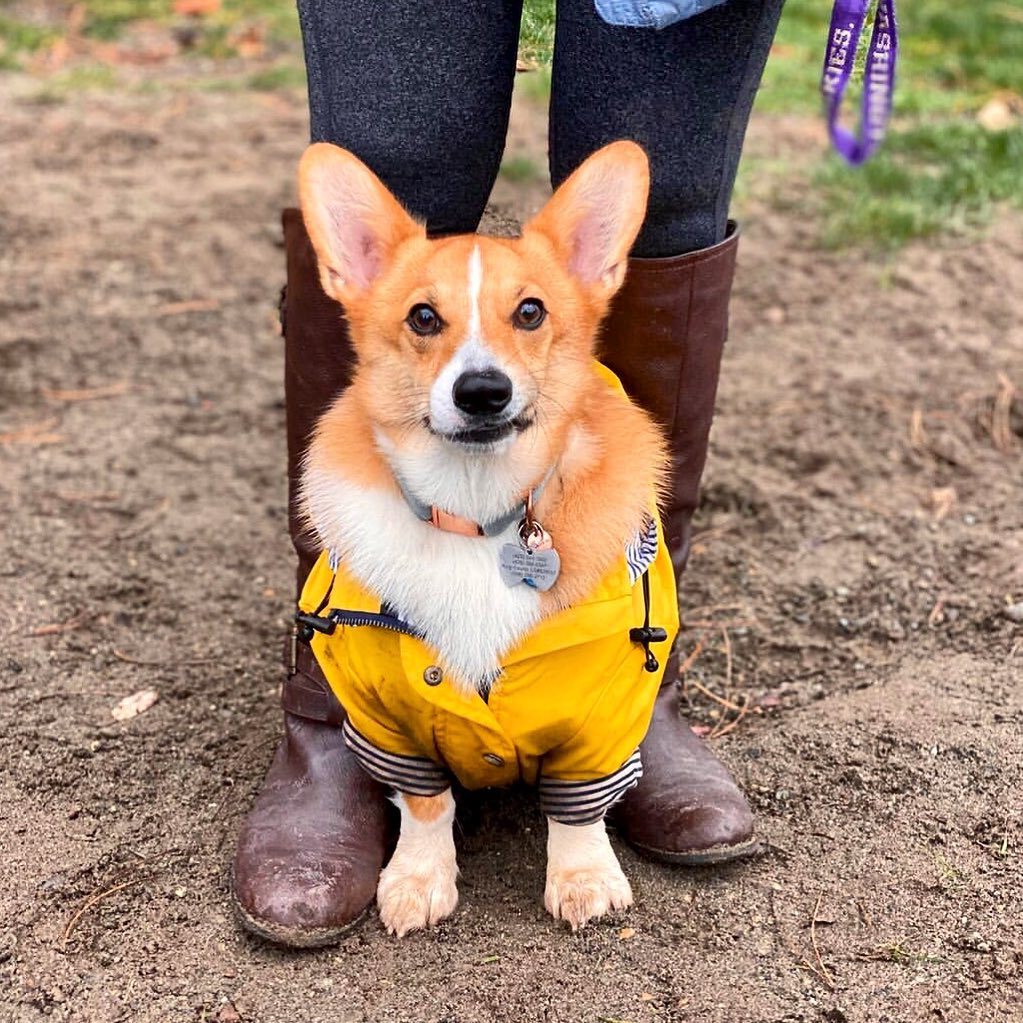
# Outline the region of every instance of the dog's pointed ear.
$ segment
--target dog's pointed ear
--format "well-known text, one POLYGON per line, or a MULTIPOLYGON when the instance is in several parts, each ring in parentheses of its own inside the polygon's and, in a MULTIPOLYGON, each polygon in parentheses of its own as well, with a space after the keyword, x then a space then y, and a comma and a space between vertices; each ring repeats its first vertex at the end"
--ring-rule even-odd
POLYGON ((366 291, 402 242, 417 235, 425 237, 425 229, 410 216, 372 171, 350 152, 328 143, 315 143, 307 148, 301 159, 298 174, 300 202, 306 227, 318 258, 321 282, 326 293, 343 304, 356 300, 366 291))
POLYGON ((649 167, 647 157, 640 146, 630 141, 618 141, 602 148, 585 160, 561 185, 537 216, 525 226, 524 233, 539 232, 546 236, 569 271, 584 285, 606 300, 618 290, 625 278, 628 254, 642 225, 645 214, 649 189, 649 167))

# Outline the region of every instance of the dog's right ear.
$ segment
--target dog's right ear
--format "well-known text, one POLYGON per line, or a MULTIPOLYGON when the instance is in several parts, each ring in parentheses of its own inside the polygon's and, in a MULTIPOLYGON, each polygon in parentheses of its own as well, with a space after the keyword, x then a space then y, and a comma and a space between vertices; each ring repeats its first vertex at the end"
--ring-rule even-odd
POLYGON ((300 161, 298 176, 300 201, 305 224, 318 258, 321 282, 326 293, 343 304, 357 300, 370 286, 401 242, 416 235, 425 237, 425 228, 410 216, 371 170, 350 152, 328 143, 315 143, 307 148, 300 161))

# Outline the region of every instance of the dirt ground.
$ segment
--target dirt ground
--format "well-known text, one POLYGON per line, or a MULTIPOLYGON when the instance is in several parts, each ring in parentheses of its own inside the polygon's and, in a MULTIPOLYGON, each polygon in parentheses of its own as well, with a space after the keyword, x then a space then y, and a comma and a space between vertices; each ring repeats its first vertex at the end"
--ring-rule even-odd
MULTIPOLYGON (((1023 400, 1010 385, 1023 386, 1023 224, 1007 217, 986 240, 919 245, 889 263, 816 249, 814 223, 795 202, 778 209, 748 198, 733 319, 698 541, 684 593, 690 710, 751 795, 765 849, 754 861, 724 869, 667 869, 621 851, 637 897, 631 912, 571 936, 542 910, 543 825, 532 799, 519 794, 486 795, 462 809, 462 903, 439 930, 396 942, 370 917, 335 949, 293 954, 249 938, 233 923, 228 896, 233 839, 278 738, 279 646, 289 618, 292 563, 286 531, 281 354, 274 309, 283 271, 277 211, 292 199, 292 172, 307 129, 300 95, 156 91, 40 102, 14 77, 0 94, 0 711, 0 1019, 7 1021, 460 1021, 691 1021, 695 1023, 990 1023, 1023 1019, 1023 692, 1023 627, 1007 610, 1023 597, 1023 400), (110 709, 125 696, 152 686, 161 699, 137 719, 115 722, 110 709)), ((750 149, 793 159, 821 142, 816 124, 755 124, 750 149)), ((537 114, 517 112, 515 146, 538 145, 537 114)), ((502 181, 496 212, 519 214, 524 200, 502 181)))

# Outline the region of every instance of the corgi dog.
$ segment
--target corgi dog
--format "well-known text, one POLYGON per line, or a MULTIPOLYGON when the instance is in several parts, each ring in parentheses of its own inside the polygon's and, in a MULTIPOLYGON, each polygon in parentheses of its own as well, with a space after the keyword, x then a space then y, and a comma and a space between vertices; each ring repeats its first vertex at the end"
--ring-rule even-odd
POLYGON ((401 821, 397 845, 379 880, 377 905, 384 926, 399 937, 447 917, 457 905, 453 783, 474 789, 523 781, 537 785, 549 828, 545 906, 574 929, 632 902, 631 890, 606 834, 603 814, 641 775, 638 748, 652 713, 664 661, 678 626, 674 577, 657 521, 657 501, 668 465, 661 431, 594 358, 600 323, 627 272, 627 256, 645 216, 649 179, 647 158, 638 145, 622 140, 586 159, 514 240, 470 235, 433 239, 353 154, 325 142, 309 146, 298 169, 301 206, 325 292, 342 304, 358 359, 353 381, 319 420, 304 465, 301 501, 323 549, 300 598, 299 627, 346 712, 345 740, 368 773, 393 789, 401 821))

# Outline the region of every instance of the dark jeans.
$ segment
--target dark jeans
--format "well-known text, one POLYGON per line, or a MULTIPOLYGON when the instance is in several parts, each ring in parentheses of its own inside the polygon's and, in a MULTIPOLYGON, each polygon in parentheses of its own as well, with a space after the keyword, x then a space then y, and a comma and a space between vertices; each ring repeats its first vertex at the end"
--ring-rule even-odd
MULTIPOLYGON (((403 0, 298 0, 308 75, 312 139, 340 144, 362 158, 414 214, 425 218, 432 233, 475 231, 499 168, 505 140, 516 59, 522 0, 403 0)), ((702 248, 724 239, 730 197, 750 111, 784 0, 733 0, 661 31, 611 27, 598 18, 592 0, 558 0, 550 116, 550 167, 553 184, 561 182, 590 152, 611 141, 627 137, 643 145, 652 163, 649 212, 633 253, 646 257, 674 255, 702 248)))

